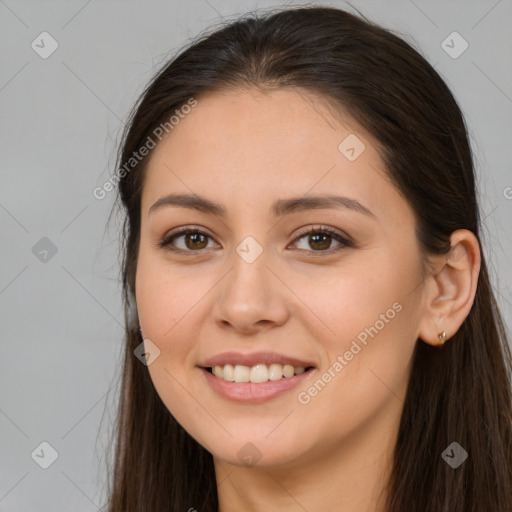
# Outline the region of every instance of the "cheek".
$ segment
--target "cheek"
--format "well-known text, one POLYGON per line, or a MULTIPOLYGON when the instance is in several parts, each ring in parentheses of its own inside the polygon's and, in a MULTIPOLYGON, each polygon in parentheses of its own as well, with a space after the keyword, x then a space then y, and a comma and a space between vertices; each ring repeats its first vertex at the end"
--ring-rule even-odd
POLYGON ((136 280, 136 299, 139 318, 147 337, 162 340, 172 339, 177 332, 187 323, 187 315, 191 314, 193 310, 212 286, 207 279, 198 279, 194 277, 194 273, 176 269, 162 261, 162 258, 142 257, 139 261, 136 280))
POLYGON ((368 306, 364 314, 357 307, 357 298, 351 303, 353 308, 339 309, 336 340, 325 344, 327 355, 327 361, 315 379, 302 389, 297 390, 297 417, 312 437, 320 439, 326 449, 341 438, 347 438, 375 422, 380 417, 388 430, 399 415, 407 385, 415 337, 404 303, 393 302, 394 294, 371 303, 363 302, 368 306), (383 321, 379 314, 384 314, 383 321))
POLYGON ((398 329, 401 324, 408 323, 407 319, 418 302, 417 296, 410 292, 414 287, 410 284, 420 279, 419 270, 414 260, 397 262, 392 255, 388 256, 377 251, 369 251, 363 259, 355 258, 334 271, 328 272, 321 268, 311 269, 308 273, 298 272, 293 276, 293 292, 300 300, 297 311, 293 312, 302 321, 308 320, 309 328, 314 330, 314 335, 332 356, 349 349, 352 341, 358 338, 362 343, 391 330, 398 329))
POLYGON ((208 295, 215 283, 212 273, 199 273, 192 267, 176 269, 160 258, 150 255, 139 259, 136 281, 136 299, 139 318, 144 330, 144 336, 152 341, 160 351, 160 355, 148 369, 159 395, 178 420, 197 412, 198 405, 186 391, 192 389, 199 370, 194 368, 197 362, 197 345, 194 341, 200 339, 200 331, 204 323, 202 316, 208 295))
POLYGON ((184 276, 155 258, 139 258, 139 265, 137 270, 136 291, 137 309, 145 337, 155 343, 160 351, 159 356, 147 368, 156 390, 162 401, 179 423, 185 425, 198 441, 202 442, 202 430, 194 428, 195 423, 194 418, 203 418, 204 411, 190 393, 192 389, 196 370, 190 371, 190 366, 194 360, 195 348, 191 342, 196 336, 195 327, 201 323, 194 321, 194 307, 205 293, 199 280, 184 276))
POLYGON ((300 297, 307 297, 306 305, 319 316, 316 324, 322 327, 320 332, 327 359, 322 363, 328 367, 338 360, 338 356, 346 354, 347 368, 343 373, 352 375, 351 382, 357 377, 357 386, 361 385, 361 380, 376 381, 369 371, 374 365, 386 367, 386 375, 396 381, 406 366, 416 339, 419 316, 419 289, 411 293, 421 276, 420 269, 414 251, 409 251, 410 257, 398 261, 395 255, 377 252, 364 254, 365 263, 361 260, 325 281, 315 281, 317 285, 312 289, 310 277, 298 282, 295 291, 300 297))
POLYGON ((325 299, 318 299, 316 306, 322 313, 322 318, 336 333, 324 336, 324 345, 327 355, 327 360, 313 388, 305 389, 306 395, 302 395, 303 402, 309 400, 318 402, 313 407, 320 411, 329 411, 336 423, 355 426, 390 400, 403 399, 408 378, 408 371, 417 336, 420 306, 419 288, 412 293, 413 285, 420 277, 419 268, 415 260, 397 262, 391 257, 387 260, 381 256, 378 260, 380 264, 356 273, 352 272, 332 286, 325 299), (337 403, 341 407, 332 407, 337 403))

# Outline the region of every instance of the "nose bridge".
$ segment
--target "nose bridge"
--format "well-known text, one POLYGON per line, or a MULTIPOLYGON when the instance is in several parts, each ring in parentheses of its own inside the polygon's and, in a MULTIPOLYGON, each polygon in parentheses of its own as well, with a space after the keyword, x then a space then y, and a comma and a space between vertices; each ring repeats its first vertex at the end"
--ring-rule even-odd
POLYGON ((236 295, 239 300, 247 303, 247 308, 251 303, 253 308, 259 300, 264 300, 269 290, 267 288, 269 283, 268 278, 269 273, 267 266, 270 254, 268 248, 264 248, 253 236, 249 235, 244 238, 235 248, 232 259, 232 270, 228 276, 229 288, 228 292, 236 295))
MULTIPOLYGON (((252 235, 248 235, 240 242, 235 251, 239 257, 244 262, 248 265, 252 265, 256 260, 261 259, 260 257, 264 251, 263 247, 252 235)), ((268 256, 268 247, 266 251, 268 256)))
POLYGON ((225 324, 229 323, 235 328, 247 331, 253 329, 257 324, 280 323, 286 318, 286 306, 283 299, 281 288, 266 265, 271 266, 270 259, 270 250, 266 248, 254 237, 250 235, 244 238, 235 248, 231 260, 231 271, 226 275, 216 300, 215 311, 216 320, 225 324))

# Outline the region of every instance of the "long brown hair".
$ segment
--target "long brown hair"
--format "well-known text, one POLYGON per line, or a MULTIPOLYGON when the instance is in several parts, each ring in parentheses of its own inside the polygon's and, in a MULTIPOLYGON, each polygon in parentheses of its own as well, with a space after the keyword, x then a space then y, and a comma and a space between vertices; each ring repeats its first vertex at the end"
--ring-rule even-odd
MULTIPOLYGON (((414 48, 390 31, 340 9, 327 7, 303 7, 247 15, 195 40, 162 68, 149 84, 132 111, 119 152, 119 204, 125 215, 122 242, 122 279, 125 314, 126 342, 117 423, 113 436, 116 440, 113 472, 109 472, 108 511, 112 512, 217 511, 218 500, 212 455, 185 432, 159 398, 146 368, 133 354, 141 340, 134 296, 141 216, 141 194, 148 155, 129 168, 125 165, 161 124, 193 97, 200 103, 201 95, 233 87, 297 88, 319 94, 333 106, 350 115, 373 135, 379 146, 389 177, 416 214, 416 233, 424 256, 447 253, 452 231, 467 228, 479 239, 480 222, 472 156, 463 114, 448 87, 435 70, 414 48)), ((416 341, 412 371, 401 419, 388 492, 388 512, 512 512, 512 438, 511 353, 491 285, 483 252, 474 305, 458 332, 440 349, 416 341), (455 470, 440 455, 455 440, 470 454, 467 460, 455 470)))

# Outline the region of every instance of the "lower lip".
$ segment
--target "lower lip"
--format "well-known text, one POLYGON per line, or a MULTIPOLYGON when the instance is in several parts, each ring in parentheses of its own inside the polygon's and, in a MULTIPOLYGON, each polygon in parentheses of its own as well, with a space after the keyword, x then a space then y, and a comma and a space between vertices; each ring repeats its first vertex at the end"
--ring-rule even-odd
POLYGON ((201 369, 208 383, 214 391, 223 397, 238 402, 255 404, 262 403, 278 396, 292 389, 297 386, 312 373, 314 369, 305 372, 288 378, 284 377, 279 380, 260 383, 239 383, 226 381, 213 375, 208 369, 202 368, 201 369))

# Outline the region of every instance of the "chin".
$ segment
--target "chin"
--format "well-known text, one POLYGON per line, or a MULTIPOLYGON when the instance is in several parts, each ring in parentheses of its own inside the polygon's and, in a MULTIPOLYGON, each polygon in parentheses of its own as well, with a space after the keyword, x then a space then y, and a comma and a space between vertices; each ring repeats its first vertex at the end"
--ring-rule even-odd
POLYGON ((291 440, 287 443, 283 443, 281 439, 277 440, 265 439, 265 435, 251 435, 251 432, 244 432, 244 435, 230 439, 223 443, 219 443, 218 439, 202 444, 213 456, 217 461, 221 461, 228 464, 241 467, 268 469, 286 466, 293 463, 299 455, 297 452, 297 444, 291 440))

